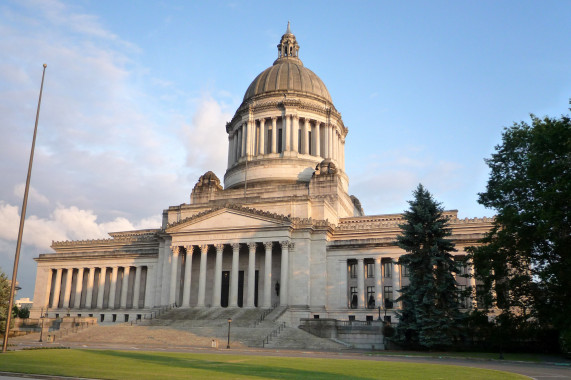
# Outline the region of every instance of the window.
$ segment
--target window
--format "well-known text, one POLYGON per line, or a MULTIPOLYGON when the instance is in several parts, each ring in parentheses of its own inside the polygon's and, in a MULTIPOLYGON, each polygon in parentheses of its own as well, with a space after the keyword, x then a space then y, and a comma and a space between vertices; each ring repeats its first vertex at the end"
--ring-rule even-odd
POLYGON ((466 297, 466 286, 464 285, 457 285, 458 300, 459 306, 459 307, 464 309, 468 308, 468 297, 466 297))
POLYGON ((278 129, 277 140, 277 153, 282 153, 283 149, 283 138, 282 133, 283 135, 283 131, 282 129, 278 129))
POLYGON ((294 150, 298 152, 301 152, 302 142, 302 135, 301 130, 298 130, 298 137, 297 146, 294 150))
POLYGON ((402 265, 402 276, 405 277, 410 277, 410 273, 409 268, 407 265, 402 265))
POLYGON ((272 130, 270 129, 268 129, 267 138, 266 148, 266 153, 271 153, 272 135, 272 130))
POLYGON ((352 309, 356 309, 358 306, 358 295, 357 287, 351 287, 350 290, 351 295, 350 298, 350 308, 352 309))
POLYGON ((485 308, 486 306, 486 294, 487 296, 486 287, 483 285, 477 285, 476 288, 476 298, 477 306, 480 308, 485 308))
POLYGON ((367 308, 369 309, 373 309, 376 307, 375 298, 375 290, 374 286, 367 286, 367 308))
POLYGON ((384 292, 383 292, 385 303, 385 307, 388 308, 392 308, 393 294, 392 286, 384 286, 384 292))
POLYGON ((385 278, 391 278, 392 276, 392 262, 384 262, 383 265, 383 274, 385 278))
POLYGON ((350 278, 357 278, 357 264, 354 262, 349 262, 349 266, 350 278))
POLYGON ((368 263, 366 263, 366 277, 369 278, 374 278, 374 263, 370 262, 368 263))
POLYGON ((310 155, 312 154, 312 140, 311 135, 312 137, 312 133, 310 130, 308 133, 307 139, 308 137, 308 147, 309 151, 307 152, 306 153, 310 155))
POLYGON ((459 271, 458 274, 458 275, 463 276, 465 276, 469 274, 466 260, 464 258, 458 259, 456 259, 456 263, 459 271))

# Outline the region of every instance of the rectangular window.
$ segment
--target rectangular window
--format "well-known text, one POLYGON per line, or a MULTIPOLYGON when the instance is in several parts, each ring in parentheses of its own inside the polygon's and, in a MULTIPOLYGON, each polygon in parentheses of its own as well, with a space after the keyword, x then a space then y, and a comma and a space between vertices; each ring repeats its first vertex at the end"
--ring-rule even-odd
POLYGON ((265 149, 267 154, 271 153, 272 135, 272 130, 268 128, 266 148, 265 149))
POLYGON ((309 151, 307 152, 306 153, 310 155, 312 154, 312 140, 311 135, 312 137, 312 133, 310 130, 308 133, 307 139, 308 137, 308 147, 309 151))
POLYGON ((392 308, 393 295, 393 291, 392 286, 384 286, 384 290, 383 292, 385 303, 385 307, 388 308, 392 308))
POLYGON ((278 129, 277 142, 277 153, 282 153, 283 149, 283 136, 282 138, 283 131, 282 129, 278 129))
POLYGON ((356 309, 358 306, 358 292, 357 287, 351 287, 350 290, 351 295, 350 296, 350 308, 352 309, 356 309))
POLYGON ((375 295, 375 287, 373 286, 367 286, 367 308, 372 309, 374 309, 376 306, 375 295))
POLYGON ((409 267, 407 265, 403 265, 401 266, 402 270, 402 276, 405 277, 410 277, 409 267))
POLYGON ((357 278, 357 264, 353 262, 352 261, 349 265, 350 278, 357 278))
POLYGON ((486 306, 486 289, 484 285, 477 285, 476 288, 476 298, 477 306, 480 308, 485 308, 486 306))
POLYGON ((459 306, 460 308, 464 309, 468 308, 468 299, 466 296, 466 286, 464 285, 457 285, 458 300, 459 306))
POLYGON ((383 264, 383 272, 384 278, 391 278, 392 276, 392 262, 386 262, 384 263, 383 264))
POLYGON ((369 278, 374 278, 374 263, 367 263, 366 266, 366 277, 369 278))
POLYGON ((301 130, 298 130, 298 136, 297 149, 293 149, 296 150, 294 151, 301 152, 302 140, 302 135, 301 130))

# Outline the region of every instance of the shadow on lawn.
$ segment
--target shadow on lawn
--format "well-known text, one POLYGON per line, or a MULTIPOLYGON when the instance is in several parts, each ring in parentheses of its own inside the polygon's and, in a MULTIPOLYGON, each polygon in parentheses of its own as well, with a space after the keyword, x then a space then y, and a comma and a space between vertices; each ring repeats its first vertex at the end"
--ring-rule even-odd
POLYGON ((192 357, 187 358, 158 355, 154 355, 149 353, 118 351, 95 351, 89 351, 90 354, 96 354, 128 359, 136 361, 163 365, 172 368, 174 367, 192 369, 214 371, 237 375, 254 376, 279 379, 286 378, 307 378, 312 379, 329 378, 333 377, 340 380, 359 379, 365 379, 355 375, 347 376, 329 372, 323 372, 291 368, 264 366, 265 365, 231 363, 222 361, 208 360, 203 360, 192 357))

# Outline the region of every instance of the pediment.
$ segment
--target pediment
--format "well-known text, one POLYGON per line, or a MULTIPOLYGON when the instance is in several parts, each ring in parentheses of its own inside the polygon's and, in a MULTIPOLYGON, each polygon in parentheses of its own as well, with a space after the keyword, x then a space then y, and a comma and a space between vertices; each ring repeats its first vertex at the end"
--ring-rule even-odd
POLYGON ((167 233, 199 232, 221 230, 244 230, 272 228, 289 226, 291 223, 288 217, 256 210, 236 207, 230 208, 225 207, 220 209, 214 209, 194 216, 173 224, 166 229, 167 233))

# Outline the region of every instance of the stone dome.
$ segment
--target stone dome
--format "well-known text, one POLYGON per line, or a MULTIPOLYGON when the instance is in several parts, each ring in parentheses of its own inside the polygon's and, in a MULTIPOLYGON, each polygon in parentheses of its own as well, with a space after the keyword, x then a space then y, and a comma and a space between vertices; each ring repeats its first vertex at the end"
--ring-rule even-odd
POLYGON ((275 92, 283 92, 294 91, 317 96, 326 100, 332 102, 331 96, 322 80, 314 73, 310 70, 304 67, 300 60, 278 59, 273 66, 268 68, 258 75, 250 85, 245 93, 244 100, 245 101, 258 95, 275 92))
POLYGON ((268 68, 258 75, 249 86, 244 96, 244 102, 256 96, 264 94, 295 92, 318 97, 332 103, 331 97, 323 81, 314 73, 310 70, 304 67, 298 55, 299 47, 295 37, 291 32, 289 22, 286 32, 282 37, 280 42, 277 46, 278 50, 278 58, 271 67, 268 68))

